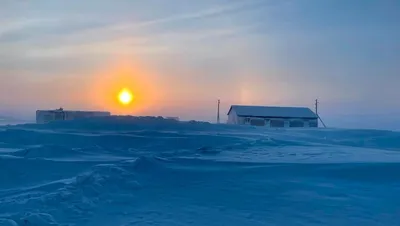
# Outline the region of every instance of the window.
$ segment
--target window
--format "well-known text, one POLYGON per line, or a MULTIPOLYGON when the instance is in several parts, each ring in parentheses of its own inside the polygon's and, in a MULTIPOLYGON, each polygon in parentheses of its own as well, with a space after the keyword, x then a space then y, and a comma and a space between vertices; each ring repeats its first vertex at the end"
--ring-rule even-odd
POLYGON ((304 127, 304 121, 300 120, 292 120, 294 121, 290 121, 290 127, 304 127))
POLYGON ((254 126, 265 126, 266 122, 265 124, 265 120, 261 119, 252 119, 250 124, 254 126))
POLYGON ((270 123, 270 127, 284 127, 285 123, 284 124, 284 120, 271 120, 270 123))
POLYGON ((46 114, 46 112, 43 116, 43 120, 44 122, 48 122, 53 120, 53 116, 49 114, 46 114))
POLYGON ((309 127, 318 127, 318 121, 316 120, 310 120, 309 123, 309 127))

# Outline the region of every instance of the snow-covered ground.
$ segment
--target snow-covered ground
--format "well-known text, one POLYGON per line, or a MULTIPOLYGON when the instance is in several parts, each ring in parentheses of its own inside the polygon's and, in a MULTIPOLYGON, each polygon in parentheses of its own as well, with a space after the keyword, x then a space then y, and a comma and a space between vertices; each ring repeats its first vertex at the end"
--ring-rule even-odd
POLYGON ((89 225, 93 226, 128 225, 345 225, 400 225, 400 132, 367 130, 318 129, 272 129, 222 125, 194 122, 176 122, 162 119, 123 117, 112 117, 53 123, 46 125, 36 125, 32 124, 0 127, 0 225, 89 225))

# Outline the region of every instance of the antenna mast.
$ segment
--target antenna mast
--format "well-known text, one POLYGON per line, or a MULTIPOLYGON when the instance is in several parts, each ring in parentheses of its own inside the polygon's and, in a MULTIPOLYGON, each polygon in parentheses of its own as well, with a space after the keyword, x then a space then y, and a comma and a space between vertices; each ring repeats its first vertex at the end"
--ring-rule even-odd
POLYGON ((318 113, 318 102, 319 104, 318 99, 316 99, 315 102, 315 112, 318 118, 321 122, 323 125, 325 129, 326 127, 326 125, 325 124, 320 117, 318 113))
POLYGON ((218 99, 217 115, 217 122, 219 125, 220 121, 220 100, 218 99))

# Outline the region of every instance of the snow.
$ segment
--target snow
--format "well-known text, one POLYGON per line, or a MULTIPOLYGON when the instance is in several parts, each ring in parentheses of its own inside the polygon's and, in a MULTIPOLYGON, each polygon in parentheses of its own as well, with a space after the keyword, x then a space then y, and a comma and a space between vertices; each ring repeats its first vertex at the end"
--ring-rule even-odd
POLYGON ((400 152, 400 131, 301 128, 297 129, 274 129, 229 125, 220 125, 198 122, 182 122, 149 117, 141 118, 120 116, 51 123, 45 125, 29 124, 0 127, 0 225, 91 225, 113 225, 342 225, 397 225, 400 220, 400 152))

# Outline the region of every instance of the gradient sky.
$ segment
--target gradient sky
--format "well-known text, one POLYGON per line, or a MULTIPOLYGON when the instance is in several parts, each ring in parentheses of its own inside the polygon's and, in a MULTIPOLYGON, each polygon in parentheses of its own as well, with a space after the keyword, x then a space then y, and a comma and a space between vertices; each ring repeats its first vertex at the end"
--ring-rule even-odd
POLYGON ((33 117, 36 109, 57 108, 61 106, 68 109, 107 110, 120 114, 178 116, 184 119, 215 120, 216 100, 220 97, 223 120, 230 104, 246 104, 313 107, 315 97, 320 99, 320 113, 328 125, 344 127, 400 127, 400 0, 242 0, 167 0, 107 0, 64 1, 50 0, 2 0, 0 7, 0 115, 12 115, 20 117, 33 117), (115 92, 126 85, 137 95, 137 103, 128 109, 115 104, 115 92))

